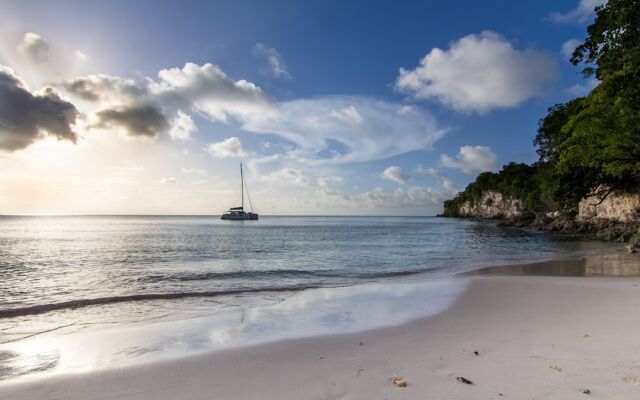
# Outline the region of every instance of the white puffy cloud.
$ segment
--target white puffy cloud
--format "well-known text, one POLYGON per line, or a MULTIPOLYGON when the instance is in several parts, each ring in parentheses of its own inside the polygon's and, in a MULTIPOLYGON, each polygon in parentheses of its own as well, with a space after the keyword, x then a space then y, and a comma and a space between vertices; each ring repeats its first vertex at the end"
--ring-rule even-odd
POLYGON ((381 177, 385 179, 390 180, 402 184, 406 183, 410 180, 410 176, 403 171, 401 167, 397 166, 392 166, 387 168, 382 172, 381 177))
POLYGON ((214 120, 226 123, 231 118, 246 118, 256 114, 269 114, 277 111, 276 107, 271 98, 256 85, 246 80, 233 81, 218 66, 208 63, 201 66, 193 63, 188 63, 182 68, 174 68, 161 70, 158 74, 160 81, 149 81, 149 89, 151 94, 160 98, 163 104, 170 104, 185 109, 193 109, 214 120))
POLYGON ((207 146, 207 151, 214 156, 219 158, 236 157, 244 157, 248 154, 245 149, 244 149, 240 140, 238 137, 231 137, 216 143, 212 143, 207 146))
POLYGON ((594 16, 594 10, 596 7, 606 3, 606 0, 580 0, 579 4, 573 9, 565 13, 554 12, 550 15, 551 21, 558 23, 584 23, 594 16))
POLYGON ((262 177, 262 180, 269 183, 286 184, 297 186, 306 186, 310 184, 310 179, 300 169, 290 168, 283 168, 262 177))
POLYGON ((415 150, 431 148, 432 144, 445 133, 428 111, 415 108, 407 110, 403 105, 365 97, 331 96, 309 99, 301 99, 279 103, 279 113, 272 115, 255 115, 244 120, 241 128, 252 132, 278 135, 295 145, 282 157, 268 160, 295 162, 307 165, 323 165, 382 159, 415 150), (336 113, 344 117, 336 119, 336 113))
POLYGON ((493 171, 497 169, 498 165, 496 156, 490 148, 486 146, 461 146, 455 159, 444 154, 441 155, 440 160, 441 165, 448 168, 458 169, 466 173, 490 171, 493 171))
POLYGON ((185 113, 180 110, 179 109, 176 116, 173 120, 171 129, 169 133, 171 137, 176 140, 188 140, 193 132, 195 132, 197 128, 193 120, 189 115, 185 113))
POLYGON ((573 54, 575 49, 582 43, 580 40, 575 39, 571 39, 566 41, 562 44, 561 51, 564 57, 568 60, 572 57, 573 54))
POLYGON ((420 65, 412 70, 401 69, 395 85, 396 89, 409 94, 415 98, 436 100, 458 111, 483 113, 498 108, 514 107, 530 98, 541 94, 546 84, 556 78, 557 68, 555 61, 549 55, 533 49, 517 50, 510 43, 497 33, 486 31, 477 35, 471 34, 453 42, 446 51, 435 47, 420 61, 420 65))
POLYGON ((262 74, 278 78, 291 78, 290 74, 281 54, 276 49, 267 47, 262 43, 257 43, 252 50, 252 54, 257 58, 263 59, 266 64, 266 68, 260 69, 262 74))
POLYGON ((23 37, 22 41, 18 44, 18 49, 31 60, 39 63, 48 61, 50 47, 47 41, 41 36, 33 32, 27 32, 23 37))

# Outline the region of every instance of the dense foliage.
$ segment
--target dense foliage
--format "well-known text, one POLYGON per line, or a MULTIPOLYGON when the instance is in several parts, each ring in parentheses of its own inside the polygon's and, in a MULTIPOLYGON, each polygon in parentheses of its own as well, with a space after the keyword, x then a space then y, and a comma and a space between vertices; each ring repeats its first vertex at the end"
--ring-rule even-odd
POLYGON ((596 8, 596 20, 587 28, 588 38, 575 49, 571 61, 574 65, 586 64, 583 73, 587 79, 596 79, 600 82, 588 95, 551 107, 547 115, 541 119, 534 142, 540 159, 533 165, 509 164, 498 173, 483 173, 461 193, 444 204, 447 214, 456 215, 459 206, 466 201, 476 202, 483 190, 496 190, 523 200, 525 208, 530 211, 560 210, 569 213, 575 212, 580 199, 592 192, 603 198, 613 191, 636 191, 640 189, 640 0, 611 0, 596 8))

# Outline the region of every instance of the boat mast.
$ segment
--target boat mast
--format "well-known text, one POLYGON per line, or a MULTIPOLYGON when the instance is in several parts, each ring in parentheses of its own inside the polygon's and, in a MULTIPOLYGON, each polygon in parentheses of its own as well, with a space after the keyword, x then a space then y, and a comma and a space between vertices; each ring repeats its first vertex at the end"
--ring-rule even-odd
POLYGON ((240 163, 241 181, 241 186, 242 202, 241 207, 242 205, 242 210, 244 210, 244 191, 243 176, 242 163, 240 163))

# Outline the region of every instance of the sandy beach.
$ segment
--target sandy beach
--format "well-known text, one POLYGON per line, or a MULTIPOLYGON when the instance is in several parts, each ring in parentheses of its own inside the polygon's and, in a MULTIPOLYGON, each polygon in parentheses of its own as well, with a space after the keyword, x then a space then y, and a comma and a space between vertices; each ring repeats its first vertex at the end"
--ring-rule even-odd
POLYGON ((436 399, 574 399, 578 398, 637 399, 640 395, 640 343, 637 339, 640 321, 637 315, 640 304, 640 277, 623 277, 494 276, 477 276, 451 307, 440 314, 403 325, 354 334, 325 336, 285 341, 118 369, 21 380, 0 384, 0 399, 436 399), (406 379, 407 387, 398 387, 391 382, 394 377, 406 379), (467 378, 472 384, 461 383, 456 377, 467 378))

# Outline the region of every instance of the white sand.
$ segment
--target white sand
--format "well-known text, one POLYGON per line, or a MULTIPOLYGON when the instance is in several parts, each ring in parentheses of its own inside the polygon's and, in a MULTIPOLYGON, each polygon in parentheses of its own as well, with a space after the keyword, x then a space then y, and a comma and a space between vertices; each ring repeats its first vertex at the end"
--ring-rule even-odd
POLYGON ((0 399, 359 399, 640 399, 640 278, 516 277, 477 277, 451 308, 436 316, 418 320, 402 326, 375 330, 357 334, 327 336, 287 341, 114 370, 59 376, 0 384, 0 399), (408 388, 398 388, 390 382, 395 375, 408 379, 408 388), (455 380, 458 375, 472 380, 474 385, 466 385, 455 380), (581 389, 590 389, 591 395, 581 393, 581 389))

